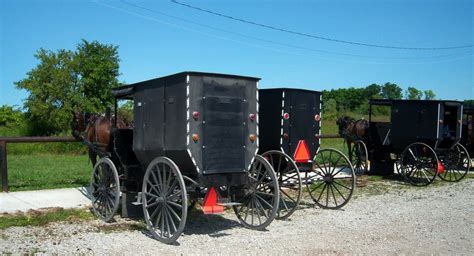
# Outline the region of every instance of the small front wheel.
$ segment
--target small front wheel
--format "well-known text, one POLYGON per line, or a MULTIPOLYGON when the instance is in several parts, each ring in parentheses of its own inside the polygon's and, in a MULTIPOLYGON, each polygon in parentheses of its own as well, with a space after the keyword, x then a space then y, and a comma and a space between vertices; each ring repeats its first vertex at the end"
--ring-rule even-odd
POLYGON ((248 173, 249 183, 244 186, 245 195, 238 199, 237 203, 241 204, 233 207, 235 213, 240 222, 246 227, 251 229, 262 230, 266 228, 275 218, 278 212, 280 196, 280 192, 277 177, 272 167, 268 161, 260 155, 256 155, 255 160, 252 164, 248 173))
POLYGON ((368 155, 367 148, 364 142, 360 140, 356 141, 355 141, 352 147, 351 151, 351 155, 350 159, 351 161, 356 175, 360 175, 364 174, 368 172, 368 155))
POLYGON ((95 165, 91 179, 90 190, 93 211, 95 215, 103 221, 108 222, 112 220, 118 208, 120 200, 120 184, 117 170, 113 162, 108 158, 101 158, 95 165))

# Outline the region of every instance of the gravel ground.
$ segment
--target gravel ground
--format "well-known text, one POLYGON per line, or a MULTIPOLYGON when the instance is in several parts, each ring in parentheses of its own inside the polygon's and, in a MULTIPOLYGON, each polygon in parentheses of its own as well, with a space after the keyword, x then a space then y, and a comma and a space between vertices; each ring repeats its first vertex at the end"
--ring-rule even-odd
POLYGON ((15 227, 0 231, 0 250, 4 253, 89 254, 194 254, 279 254, 411 254, 474 254, 474 179, 467 179, 459 183, 421 188, 412 188, 392 182, 384 183, 394 188, 374 196, 374 191, 386 191, 386 189, 369 191, 362 188, 344 209, 335 211, 318 209, 309 203, 304 203, 288 221, 274 221, 266 231, 252 231, 242 227, 230 211, 223 215, 204 216, 199 211, 195 211, 188 221, 184 234, 178 240, 177 245, 166 245, 152 239, 143 228, 142 222, 120 219, 114 224, 104 224, 98 221, 82 221, 78 223, 55 223, 42 227, 15 227))

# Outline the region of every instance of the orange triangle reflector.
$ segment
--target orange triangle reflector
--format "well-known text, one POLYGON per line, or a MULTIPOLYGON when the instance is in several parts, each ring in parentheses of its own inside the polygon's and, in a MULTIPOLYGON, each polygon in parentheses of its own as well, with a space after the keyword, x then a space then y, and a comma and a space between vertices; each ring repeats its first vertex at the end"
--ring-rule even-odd
POLYGON ((438 174, 446 172, 445 171, 444 165, 441 163, 442 162, 438 160, 438 168, 437 172, 438 174))
POLYGON ((305 140, 299 140, 296 150, 293 157, 295 162, 299 162, 299 163, 303 162, 307 162, 310 160, 311 156, 310 157, 310 152, 306 144, 305 140))
POLYGON ((210 187, 207 192, 206 196, 205 196, 202 208, 205 215, 206 214, 216 214, 223 213, 224 211, 224 206, 220 205, 218 205, 219 200, 220 202, 220 197, 214 187, 210 187))

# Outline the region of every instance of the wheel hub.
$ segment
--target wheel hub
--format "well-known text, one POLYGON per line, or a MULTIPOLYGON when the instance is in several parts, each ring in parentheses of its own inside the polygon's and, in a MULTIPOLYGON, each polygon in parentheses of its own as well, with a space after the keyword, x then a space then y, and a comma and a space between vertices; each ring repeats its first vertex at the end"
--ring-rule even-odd
POLYGON ((158 197, 157 199, 156 197, 156 202, 162 204, 160 203, 165 203, 166 202, 166 198, 162 197, 158 197))
POLYGON ((333 181, 333 176, 330 174, 326 174, 323 178, 324 182, 329 184, 330 183, 334 182, 333 181))

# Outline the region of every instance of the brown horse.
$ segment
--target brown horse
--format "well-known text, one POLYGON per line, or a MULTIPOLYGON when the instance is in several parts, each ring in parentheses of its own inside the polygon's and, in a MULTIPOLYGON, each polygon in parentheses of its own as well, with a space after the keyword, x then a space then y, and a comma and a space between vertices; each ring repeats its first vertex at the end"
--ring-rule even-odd
MULTIPOLYGON (((95 166, 97 159, 98 151, 103 152, 107 152, 109 149, 109 145, 111 138, 111 131, 116 118, 112 118, 108 110, 108 113, 104 116, 93 114, 78 112, 73 112, 73 119, 71 124, 72 130, 72 135, 76 138, 84 140, 89 143, 89 148, 88 152, 92 165, 95 166)), ((126 124, 121 119, 117 119, 117 123, 116 124, 119 129, 127 128, 126 124)))
POLYGON ((344 138, 347 144, 349 152, 349 156, 351 159, 351 144, 356 141, 361 140, 366 143, 367 135, 368 135, 369 123, 367 120, 363 119, 356 120, 348 116, 342 116, 337 119, 336 123, 339 129, 338 133, 344 138))

